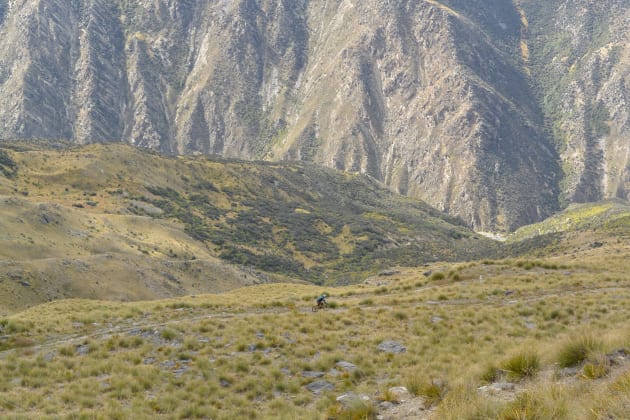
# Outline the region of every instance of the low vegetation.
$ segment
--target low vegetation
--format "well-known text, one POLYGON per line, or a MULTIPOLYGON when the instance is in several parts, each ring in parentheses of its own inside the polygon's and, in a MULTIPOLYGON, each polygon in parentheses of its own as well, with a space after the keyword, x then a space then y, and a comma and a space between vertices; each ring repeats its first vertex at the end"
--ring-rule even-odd
POLYGON ((166 159, 111 145, 55 153, 47 149, 5 149, 17 169, 15 177, 0 177, 3 268, 0 279, 0 418, 263 418, 346 419, 397 418, 403 410, 431 419, 577 419, 622 418, 630 407, 630 354, 628 257, 630 236, 623 203, 613 202, 611 211, 570 210, 584 215, 579 228, 564 228, 511 240, 501 247, 422 206, 395 197, 362 178, 325 171, 317 174, 347 192, 334 192, 324 201, 322 185, 299 189, 298 179, 317 169, 295 165, 256 165, 200 159, 166 159), (329 310, 313 312, 314 299, 325 291, 329 296, 329 310), (340 211, 333 206, 343 199, 349 204, 340 211))
POLYGON ((73 269, 77 265, 107 267, 105 271, 130 280, 119 288, 133 290, 132 300, 224 290, 260 282, 303 280, 318 284, 335 285, 356 283, 393 265, 417 266, 434 261, 456 261, 496 254, 497 244, 469 230, 459 220, 445 216, 423 203, 396 195, 370 178, 297 163, 274 164, 231 161, 202 157, 168 158, 119 144, 56 148, 49 144, 6 142, 0 144, 0 162, 7 176, 0 175, 0 227, 8 234, 1 238, 7 245, 0 248, 0 257, 14 260, 15 282, 23 281, 38 288, 51 279, 69 284, 72 294, 50 289, 45 295, 25 297, 28 291, 19 285, 4 292, 31 304, 65 297, 116 298, 95 285, 98 279, 88 281, 73 269), (187 282, 195 270, 221 272, 221 276, 187 282), (138 265, 149 279, 138 277, 138 265), (32 261, 49 259, 45 267, 32 261), (162 291, 165 279, 170 290, 162 291))
POLYGON ((389 276, 375 276, 358 285, 323 289, 314 285, 283 284, 254 286, 230 292, 166 300, 118 304, 98 301, 68 300, 49 303, 3 318, 0 323, 3 350, 0 354, 0 414, 31 417, 89 417, 97 413, 105 418, 153 417, 184 418, 338 418, 374 418, 402 404, 413 404, 428 418, 546 418, 605 418, 628 408, 630 332, 627 328, 629 283, 619 260, 603 265, 601 252, 611 252, 618 258, 626 257, 626 245, 604 250, 596 248, 574 260, 569 257, 541 260, 529 267, 518 260, 498 260, 457 264, 440 263, 427 267, 434 272, 457 272, 460 279, 444 278, 427 281, 425 269, 401 268, 389 276), (327 311, 311 312, 312 302, 325 290, 336 305, 327 311), (393 339, 406 349, 400 353, 379 350, 379 343, 393 339), (411 396, 400 401, 389 388, 405 386, 411 396), (349 393, 367 397, 342 404, 336 398, 349 393), (319 393, 308 388, 319 380, 328 385, 319 393))

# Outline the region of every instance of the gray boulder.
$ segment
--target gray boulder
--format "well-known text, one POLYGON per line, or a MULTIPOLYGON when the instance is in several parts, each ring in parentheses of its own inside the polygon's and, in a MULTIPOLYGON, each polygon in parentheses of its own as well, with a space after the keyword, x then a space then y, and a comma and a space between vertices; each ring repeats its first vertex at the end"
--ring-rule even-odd
POLYGON ((391 340, 387 340, 382 342, 377 346, 378 350, 389 353, 398 354, 406 352, 406 347, 405 347, 401 344, 395 341, 391 340))
POLYGON ((357 366, 349 362, 344 361, 340 361, 336 363, 336 366, 348 372, 353 372, 357 370, 357 366))
POLYGON ((361 395, 357 394, 353 392, 348 392, 336 398, 336 401, 342 404, 345 408, 349 408, 357 405, 358 404, 367 404, 370 400, 369 396, 361 394, 361 395))
POLYGON ((306 386, 307 389, 315 394, 321 394, 322 392, 335 390, 334 389, 334 385, 331 383, 327 381, 323 380, 319 380, 311 383, 307 385, 306 386))
POLYGON ((325 374, 325 372, 317 371, 302 371, 301 374, 303 377, 310 378, 319 378, 324 376, 325 374))

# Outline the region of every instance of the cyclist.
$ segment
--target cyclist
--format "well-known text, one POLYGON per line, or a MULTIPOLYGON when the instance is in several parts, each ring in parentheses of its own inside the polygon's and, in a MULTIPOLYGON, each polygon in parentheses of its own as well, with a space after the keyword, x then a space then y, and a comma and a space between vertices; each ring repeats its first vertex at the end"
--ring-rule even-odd
POLYGON ((326 293, 322 293, 316 300, 317 306, 319 308, 323 307, 326 303, 327 305, 326 298, 327 297, 326 293))

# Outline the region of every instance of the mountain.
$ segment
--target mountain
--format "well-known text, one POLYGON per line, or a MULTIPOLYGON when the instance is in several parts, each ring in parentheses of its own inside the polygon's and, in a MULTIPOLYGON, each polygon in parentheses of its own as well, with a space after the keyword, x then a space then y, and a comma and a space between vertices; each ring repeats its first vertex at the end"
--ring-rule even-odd
POLYGON ((626 1, 594 2, 580 1, 572 2, 552 1, 548 2, 522 1, 522 5, 530 19, 528 39, 531 45, 531 68, 535 86, 546 117, 546 127, 551 134, 562 163, 561 203, 598 201, 607 198, 628 198, 630 194, 630 117, 628 105, 630 101, 630 34, 628 30, 630 19, 630 6, 626 1))
POLYGON ((459 261, 498 255, 498 244, 472 232, 461 220, 444 215, 426 204, 396 194, 371 178, 302 163, 258 163, 202 157, 166 157, 121 144, 75 146, 53 142, 0 142, 0 307, 21 308, 44 302, 71 297, 117 300, 135 300, 224 291, 253 284, 283 281, 335 285, 356 283, 371 275, 396 271, 396 266, 418 266, 437 261, 459 261))
POLYGON ((630 6, 620 0, 598 4, 585 0, 433 0, 396 2, 335 0, 236 0, 232 1, 158 0, 27 0, 20 2, 0 2, 0 137, 7 139, 55 138, 79 143, 123 142, 172 154, 215 154, 239 159, 299 160, 370 175, 398 192, 421 199, 481 230, 510 230, 546 218, 568 203, 629 196, 628 96, 628 20, 630 6))

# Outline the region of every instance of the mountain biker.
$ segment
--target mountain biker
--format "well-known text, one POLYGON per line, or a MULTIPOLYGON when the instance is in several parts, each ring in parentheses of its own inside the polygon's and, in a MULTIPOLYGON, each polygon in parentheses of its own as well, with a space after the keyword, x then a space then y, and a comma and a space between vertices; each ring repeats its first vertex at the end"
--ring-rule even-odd
POLYGON ((327 305, 326 298, 327 297, 326 293, 323 293, 317 298, 316 302, 318 307, 323 307, 326 303, 327 305))

